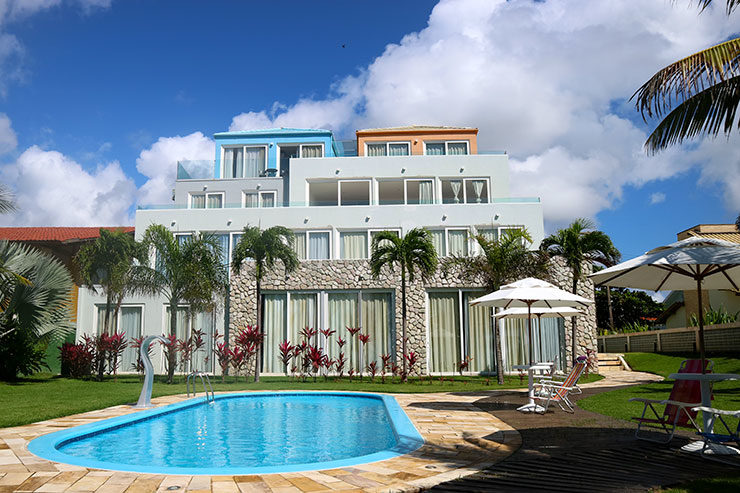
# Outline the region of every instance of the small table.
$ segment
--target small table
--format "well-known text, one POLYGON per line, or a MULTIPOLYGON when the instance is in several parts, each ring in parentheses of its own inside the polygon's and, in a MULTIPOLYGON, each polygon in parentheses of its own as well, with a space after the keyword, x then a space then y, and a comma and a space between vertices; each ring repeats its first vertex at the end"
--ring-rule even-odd
MULTIPOLYGON (((711 407, 711 388, 710 383, 714 382, 730 380, 740 380, 740 375, 736 374, 720 373, 708 373, 704 374, 698 373, 674 373, 669 375, 669 379, 678 380, 694 380, 700 382, 702 406, 707 407, 711 407)), ((737 452, 735 448, 722 445, 712 445, 712 451, 716 454, 736 454, 737 452)), ((690 452, 701 451, 704 445, 704 441, 697 441, 685 445, 682 450, 690 452)), ((713 419, 708 413, 702 412, 703 420, 704 430, 711 432, 713 425, 713 419)))
POLYGON ((542 362, 540 363, 536 363, 532 365, 513 365, 513 369, 520 370, 526 370, 528 373, 528 403, 516 409, 519 411, 527 413, 534 412, 544 412, 545 408, 537 404, 534 398, 534 373, 538 371, 551 371, 554 365, 554 362, 542 362))

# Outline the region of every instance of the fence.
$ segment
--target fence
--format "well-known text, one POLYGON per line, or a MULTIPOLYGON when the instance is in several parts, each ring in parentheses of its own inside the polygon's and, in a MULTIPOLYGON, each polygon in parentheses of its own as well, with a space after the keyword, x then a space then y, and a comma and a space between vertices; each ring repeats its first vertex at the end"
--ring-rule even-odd
MULTIPOLYGON (((690 327, 658 330, 645 332, 598 336, 598 351, 605 353, 642 352, 661 352, 665 353, 678 352, 697 352, 699 347, 698 327, 690 327)), ((740 323, 734 323, 705 326, 705 351, 710 352, 723 352, 740 351, 740 323)))

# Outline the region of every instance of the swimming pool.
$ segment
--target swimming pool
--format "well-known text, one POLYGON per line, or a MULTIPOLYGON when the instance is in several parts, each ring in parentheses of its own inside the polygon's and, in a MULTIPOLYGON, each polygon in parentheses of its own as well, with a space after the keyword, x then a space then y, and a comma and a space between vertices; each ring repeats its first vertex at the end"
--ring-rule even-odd
POLYGON ((38 437, 29 443, 29 451, 44 459, 92 468, 160 474, 258 474, 335 468, 382 460, 411 452, 424 444, 421 436, 393 397, 379 394, 322 392, 284 393, 254 393, 217 395, 213 403, 206 403, 202 397, 167 406, 76 427, 38 437))

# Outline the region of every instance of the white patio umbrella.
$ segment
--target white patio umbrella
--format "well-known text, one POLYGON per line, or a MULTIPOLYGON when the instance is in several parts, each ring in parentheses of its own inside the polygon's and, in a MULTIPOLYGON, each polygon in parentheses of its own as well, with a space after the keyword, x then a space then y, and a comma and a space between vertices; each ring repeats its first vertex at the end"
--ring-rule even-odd
POLYGON ((653 249, 643 255, 590 275, 596 285, 633 288, 655 291, 664 290, 698 290, 699 348, 702 363, 702 373, 704 373, 704 362, 705 358, 702 290, 730 289, 737 290, 740 283, 740 244, 705 237, 693 237, 653 249))
MULTIPOLYGON (((593 301, 563 290, 548 282, 534 278, 526 278, 503 286, 498 290, 473 300, 469 304, 505 308, 527 308, 528 336, 531 342, 531 317, 533 308, 549 308, 584 307, 593 303, 593 301)), ((530 343, 529 354, 530 364, 533 364, 532 348, 530 343)))
POLYGON ((566 307, 556 308, 544 308, 537 307, 533 308, 511 308, 498 312, 494 316, 498 318, 528 318, 530 314, 536 316, 538 320, 539 342, 539 353, 541 359, 542 355, 542 339, 541 318, 563 318, 584 315, 583 311, 573 308, 566 307))

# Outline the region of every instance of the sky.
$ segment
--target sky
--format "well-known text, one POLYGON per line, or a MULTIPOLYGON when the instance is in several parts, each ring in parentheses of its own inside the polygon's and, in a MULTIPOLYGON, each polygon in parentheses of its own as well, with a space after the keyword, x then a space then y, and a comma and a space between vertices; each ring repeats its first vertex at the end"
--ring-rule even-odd
POLYGON ((178 159, 214 159, 214 132, 281 126, 331 129, 339 139, 353 138, 355 129, 414 124, 473 126, 479 128, 479 148, 509 153, 511 194, 541 197, 547 234, 585 216, 610 235, 626 259, 675 240, 676 233, 699 223, 731 223, 740 212, 740 149, 737 136, 697 140, 650 157, 642 146, 654 122, 645 123, 629 99, 636 89, 662 66, 737 34, 740 14, 726 17, 721 0, 701 14, 692 0, 629 0, 424 0, 290 1, 0 0, 0 182, 14 191, 19 213, 0 217, 0 224, 26 226, 111 225, 132 224, 136 206, 168 203, 178 159))

